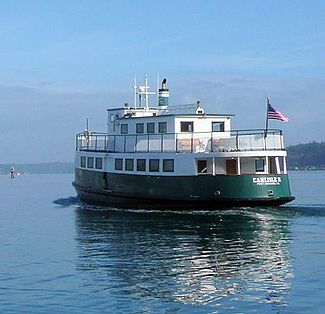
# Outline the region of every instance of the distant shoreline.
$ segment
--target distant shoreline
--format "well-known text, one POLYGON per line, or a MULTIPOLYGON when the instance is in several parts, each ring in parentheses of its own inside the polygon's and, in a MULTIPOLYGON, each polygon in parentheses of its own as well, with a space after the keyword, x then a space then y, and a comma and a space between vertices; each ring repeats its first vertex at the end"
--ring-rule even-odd
POLYGON ((74 173, 74 166, 73 162, 48 162, 44 163, 12 163, 0 164, 0 174, 5 174, 3 175, 9 174, 11 167, 14 167, 16 172, 22 175, 27 174, 70 174, 74 173))
POLYGON ((325 142, 317 143, 319 142, 312 142, 310 143, 287 146, 288 157, 287 162, 288 160, 288 170, 325 170, 325 142))
MULTIPOLYGON (((44 174, 74 174, 74 164, 71 162, 54 162, 52 163, 48 162, 46 163, 24 163, 0 164, 0 175, 10 175, 10 167, 14 167, 17 174, 21 175, 44 174)), ((289 171, 325 171, 325 167, 306 166, 302 167, 293 167, 289 165, 288 168, 289 171)))
MULTIPOLYGON (((291 145, 286 148, 288 152, 288 170, 293 171, 325 171, 325 142, 318 143, 314 142, 305 144, 291 145)), ((40 162, 38 163, 8 163, 0 164, 0 174, 9 174, 10 170, 10 167, 14 167, 17 173, 24 174, 70 174, 74 173, 74 162, 40 162)))

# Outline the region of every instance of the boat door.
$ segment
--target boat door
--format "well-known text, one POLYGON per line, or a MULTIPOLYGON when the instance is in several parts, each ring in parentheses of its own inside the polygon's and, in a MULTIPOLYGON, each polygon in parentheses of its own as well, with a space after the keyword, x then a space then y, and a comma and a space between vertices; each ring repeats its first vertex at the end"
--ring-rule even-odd
POLYGON ((103 190, 108 190, 108 182, 107 173, 105 172, 104 171, 103 176, 102 180, 103 178, 102 184, 103 190))
POLYGON ((237 163, 235 159, 227 159, 226 162, 226 174, 229 175, 237 175, 237 163))

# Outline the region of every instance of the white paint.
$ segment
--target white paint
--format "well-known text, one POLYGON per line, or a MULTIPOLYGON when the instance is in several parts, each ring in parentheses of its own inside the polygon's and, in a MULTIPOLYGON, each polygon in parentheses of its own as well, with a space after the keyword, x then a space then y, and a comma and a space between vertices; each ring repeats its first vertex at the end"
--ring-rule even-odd
POLYGON ((283 165, 284 169, 283 170, 284 174, 287 174, 286 157, 283 157, 283 165))
POLYGON ((276 169, 277 174, 280 174, 281 172, 280 168, 279 157, 275 157, 276 169))
POLYGON ((237 157, 237 161, 236 159, 237 165, 237 175, 241 175, 241 170, 240 157, 237 157))
MULTIPOLYGON (((265 141, 263 133, 237 136, 231 136, 231 115, 187 114, 169 114, 166 110, 161 111, 157 108, 149 108, 149 88, 146 76, 145 79, 145 86, 139 86, 134 82, 135 97, 134 102, 134 109, 127 106, 123 108, 109 109, 107 119, 107 128, 108 134, 96 138, 91 134, 80 139, 83 145, 92 149, 111 150, 120 151, 116 153, 93 152, 85 151, 76 152, 75 163, 76 167, 80 167, 80 156, 103 158, 103 169, 88 169, 92 171, 102 171, 124 173, 130 173, 142 175, 188 176, 197 174, 197 159, 207 160, 207 170, 209 174, 217 175, 226 174, 226 159, 237 159, 237 174, 256 174, 255 160, 259 158, 265 158, 265 170, 256 175, 269 174, 269 158, 275 158, 276 172, 281 173, 279 158, 283 158, 284 164, 283 172, 287 174, 286 163, 287 152, 283 150, 283 137, 279 135, 269 135, 265 141), (114 169, 115 158, 134 159, 134 171, 118 171, 114 169), (174 159, 175 173, 163 172, 163 159, 174 159), (149 172, 149 159, 160 159, 160 172, 149 172), (136 159, 147 159, 147 169, 143 172, 136 171, 136 159), (193 132, 181 132, 181 122, 193 122, 193 132), (212 132, 212 122, 224 123, 224 132, 212 132), (167 133, 159 133, 159 122, 165 122, 167 126, 167 133), (155 133, 147 134, 147 123, 155 123, 155 133), (128 124, 128 134, 121 136, 121 124, 128 124), (136 133, 137 122, 143 124, 144 133, 136 133), (141 102, 137 102, 137 96, 144 96, 145 106, 143 109, 141 102), (272 150, 265 150, 265 144, 272 147, 272 150)), ((168 94, 162 91, 162 97, 168 94)))

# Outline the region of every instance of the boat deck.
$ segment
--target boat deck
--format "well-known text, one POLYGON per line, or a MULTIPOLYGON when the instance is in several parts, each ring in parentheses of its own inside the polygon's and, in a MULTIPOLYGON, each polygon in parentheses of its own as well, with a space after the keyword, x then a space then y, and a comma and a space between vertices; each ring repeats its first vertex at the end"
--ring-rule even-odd
POLYGON ((257 129, 255 130, 239 130, 224 132, 222 136, 217 132, 170 133, 150 134, 139 134, 111 135, 106 133, 86 132, 77 134, 76 139, 76 150, 81 151, 110 152, 122 153, 143 152, 172 152, 176 153, 185 152, 195 153, 214 152, 258 151, 265 150, 284 150, 283 136, 281 130, 268 130, 267 135, 263 129, 257 129))

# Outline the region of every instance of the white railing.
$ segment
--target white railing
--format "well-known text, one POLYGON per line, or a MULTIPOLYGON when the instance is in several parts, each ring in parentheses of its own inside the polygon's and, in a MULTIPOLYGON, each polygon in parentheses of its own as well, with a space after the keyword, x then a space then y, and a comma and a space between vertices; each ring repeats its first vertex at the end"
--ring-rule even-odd
POLYGON ((221 132, 179 133, 143 134, 111 135, 102 133, 87 132, 81 133, 76 136, 76 149, 81 150, 111 152, 189 152, 193 153, 206 152, 249 151, 262 150, 284 150, 282 132, 279 130, 268 130, 267 134, 262 130, 237 130, 239 131, 221 132))

